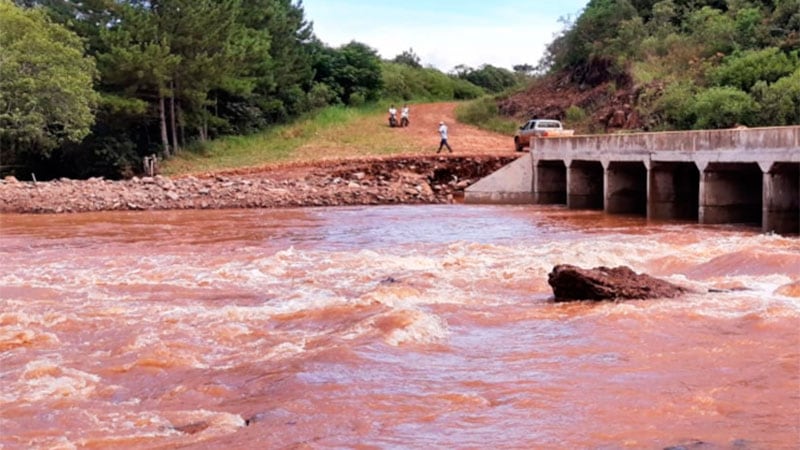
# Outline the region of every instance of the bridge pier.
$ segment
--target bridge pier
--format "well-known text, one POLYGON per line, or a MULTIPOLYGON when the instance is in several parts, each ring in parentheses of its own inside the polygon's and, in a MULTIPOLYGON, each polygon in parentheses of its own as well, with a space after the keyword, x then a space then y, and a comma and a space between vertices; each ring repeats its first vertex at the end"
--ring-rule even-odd
POLYGON ((693 162, 684 163, 680 162, 651 162, 648 174, 648 191, 647 218, 657 220, 697 220, 699 204, 699 171, 693 162))
POLYGON ((787 233, 798 233, 800 229, 800 164, 784 163, 774 163, 763 172, 763 207, 762 230, 766 232, 787 233))
POLYGON ((605 174, 604 168, 601 163, 597 161, 592 161, 572 160, 567 169, 566 183, 567 185, 567 206, 571 209, 597 209, 599 210, 604 208, 604 198, 603 193, 605 174))
POLYGON ((762 217, 762 171, 756 163, 709 163, 702 172, 700 182, 700 202, 698 215, 700 224, 724 224, 728 223, 747 224, 760 224, 762 217))
POLYGON ((647 210, 647 169, 641 161, 620 161, 608 163, 605 171, 604 182, 604 211, 612 214, 638 214, 645 215, 647 210))

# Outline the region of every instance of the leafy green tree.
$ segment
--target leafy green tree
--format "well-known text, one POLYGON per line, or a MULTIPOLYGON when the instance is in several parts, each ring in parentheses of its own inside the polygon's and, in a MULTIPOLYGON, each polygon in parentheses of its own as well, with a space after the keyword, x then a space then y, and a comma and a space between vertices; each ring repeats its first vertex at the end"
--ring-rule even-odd
POLYGON ((16 0, 17 5, 27 8, 40 7, 54 23, 58 23, 68 28, 82 38, 86 44, 86 53, 93 57, 104 48, 100 34, 103 29, 117 19, 116 12, 120 6, 131 2, 127 1, 105 0, 16 0))
POLYGON ((312 108, 322 108, 326 106, 334 104, 337 100, 337 95, 329 85, 321 83, 314 83, 308 95, 309 105, 312 108))
POLYGON ((652 36, 664 36, 673 33, 677 25, 679 14, 677 5, 671 0, 663 0, 653 4, 651 17, 647 24, 652 36))
POLYGON ((699 93, 696 97, 692 109, 696 118, 693 129, 708 129, 729 128, 739 124, 746 125, 753 125, 756 119, 756 114, 759 107, 751 96, 737 88, 725 86, 726 87, 713 87, 699 93))
POLYGON ((735 14, 734 25, 736 30, 736 34, 735 38, 739 48, 745 49, 758 47, 761 42, 765 40, 767 32, 762 26, 763 16, 761 10, 757 8, 751 7, 738 10, 735 14))
POLYGON ((704 49, 703 56, 709 56, 717 53, 728 54, 736 48, 736 26, 734 20, 730 16, 724 14, 721 10, 706 6, 699 10, 693 11, 687 19, 687 26, 696 43, 701 44, 704 49))
POLYGON ((633 17, 633 18, 621 21, 618 25, 616 36, 607 39, 607 44, 601 49, 597 49, 597 54, 608 60, 615 61, 615 68, 624 68, 629 61, 636 59, 641 55, 641 45, 647 34, 646 28, 641 17, 633 17))
POLYGON ((775 7, 768 19, 764 21, 764 25, 767 29, 769 45, 776 46, 787 52, 800 48, 800 0, 775 0, 775 7))
POLYGON ((317 42, 315 52, 316 81, 327 84, 337 95, 338 100, 348 105, 366 101, 376 100, 380 95, 383 81, 380 61, 377 51, 362 43, 353 41, 334 50, 317 42))
MULTIPOLYGON (((203 141, 215 130, 230 129, 227 120, 219 112, 219 99, 248 98, 257 86, 271 83, 269 44, 269 34, 264 28, 252 28, 248 25, 259 26, 257 21, 243 11, 239 0, 163 0, 130 2, 119 7, 118 18, 101 33, 106 51, 99 56, 103 64, 103 81, 115 95, 123 94, 149 102, 157 113, 163 151, 169 155, 170 143, 176 150, 194 136, 203 141)), ((254 115, 259 114, 244 101, 245 110, 254 115)))
POLYGON ((694 97, 697 91, 697 87, 692 83, 688 82, 672 83, 665 88, 663 95, 656 99, 654 103, 652 114, 654 118, 656 128, 675 129, 691 129, 696 120, 696 116, 693 109, 694 103, 694 97))
POLYGON ((536 69, 535 67, 531 65, 526 63, 527 64, 519 64, 512 66, 512 68, 515 73, 527 76, 531 75, 535 70, 536 69))
POLYGON ((760 50, 748 50, 726 58, 722 65, 713 70, 710 76, 712 83, 719 86, 732 86, 744 91, 750 91, 757 81, 772 83, 796 70, 800 65, 797 52, 788 55, 773 46, 760 50))
POLYGON ((474 69, 464 64, 459 64, 454 67, 451 73, 453 75, 458 78, 464 79, 468 73, 469 73, 475 70, 474 69))
POLYGON ((56 147, 68 142, 78 142, 89 134, 94 118, 93 109, 96 103, 97 96, 93 89, 93 82, 96 72, 94 60, 84 55, 82 42, 78 36, 61 26, 52 22, 39 9, 23 9, 6 0, 0 0, 0 148, 3 162, 19 160, 48 158, 56 147))
POLYGON ((170 145, 167 122, 166 98, 174 96, 171 88, 175 71, 181 61, 180 57, 171 53, 168 36, 162 30, 156 15, 150 9, 125 4, 120 6, 118 24, 101 30, 101 39, 107 51, 98 55, 98 61, 103 77, 103 83, 106 88, 113 88, 112 93, 106 94, 105 99, 120 104, 127 102, 129 110, 147 110, 135 105, 139 102, 156 104, 158 109, 160 136, 163 150, 166 155, 170 155, 170 145))
MULTIPOLYGON (((637 10, 629 0, 591 0, 575 23, 548 47, 547 63, 555 70, 573 70, 576 75, 576 82, 589 82, 593 85, 596 80, 590 80, 592 71, 597 67, 605 67, 610 68, 614 65, 607 62, 596 62, 600 60, 609 60, 606 48, 615 37, 620 24, 639 16, 637 10)), ((615 63, 614 59, 610 60, 615 63)))
MULTIPOLYGON (((241 12, 238 0, 163 0, 157 3, 148 2, 153 9, 162 30, 167 33, 171 52, 181 58, 175 70, 171 87, 178 102, 177 106, 178 126, 185 126, 196 131, 196 135, 202 142, 208 138, 213 111, 214 102, 210 95, 213 90, 233 87, 246 90, 251 86, 234 85, 243 67, 239 65, 242 54, 234 51, 234 38, 237 32, 236 21, 241 12)), ((182 128, 181 135, 186 132, 182 128)))
POLYGON ((490 92, 501 92, 516 85, 518 80, 513 73, 506 69, 496 67, 489 64, 485 64, 477 69, 467 69, 464 73, 459 75, 459 77, 475 85, 483 88, 490 92))
POLYGON ((404 51, 395 57, 392 61, 399 64, 403 64, 409 66, 413 68, 420 68, 422 67, 419 56, 415 54, 412 48, 409 48, 409 50, 404 51))
POLYGON ((306 92, 310 92, 314 78, 313 65, 313 55, 310 49, 313 40, 312 25, 305 20, 302 2, 295 4, 290 0, 243 0, 242 5, 243 14, 240 20, 245 27, 253 32, 262 34, 262 42, 268 43, 268 52, 260 58, 262 63, 254 74, 256 85, 251 96, 247 96, 249 105, 255 106, 263 111, 264 125, 284 121, 306 111, 309 106, 306 92))
POLYGON ((736 118, 736 122, 770 124, 766 119, 771 113, 776 123, 792 120, 794 104, 790 93, 785 100, 777 94, 774 86, 781 86, 789 92, 794 92, 784 79, 794 80, 791 75, 795 71, 800 47, 800 0, 591 0, 576 20, 567 19, 564 31, 550 43, 539 67, 561 77, 566 76, 581 89, 614 80, 618 87, 636 86, 638 107, 648 127, 662 129, 723 126, 736 118))
POLYGON ((759 125, 800 125, 800 67, 792 73, 771 84, 761 81, 757 82, 752 89, 753 95, 760 104, 759 125))
POLYGON ((432 68, 414 68, 408 65, 390 62, 383 62, 382 66, 383 88, 381 96, 384 100, 411 101, 435 101, 477 98, 485 93, 482 89, 465 80, 454 77, 432 68))

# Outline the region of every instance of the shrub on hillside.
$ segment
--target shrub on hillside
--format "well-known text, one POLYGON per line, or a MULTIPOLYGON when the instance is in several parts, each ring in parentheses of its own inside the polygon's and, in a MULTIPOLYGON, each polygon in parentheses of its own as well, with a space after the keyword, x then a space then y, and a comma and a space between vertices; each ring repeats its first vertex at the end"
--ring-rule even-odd
POLYGON ((702 55, 707 57, 719 53, 727 54, 735 48, 736 29, 736 25, 733 19, 718 9, 713 8, 709 6, 704 7, 691 13, 687 20, 687 29, 691 31, 692 38, 704 47, 702 55))
POLYGON ((497 93, 516 86, 518 81, 514 73, 506 69, 494 66, 489 64, 485 64, 476 69, 460 66, 461 70, 457 70, 457 77, 467 81, 490 92, 497 93))
POLYGON ((478 98, 485 94, 485 91, 480 87, 473 84, 468 81, 454 78, 452 78, 453 84, 453 98, 456 100, 466 100, 478 98))
POLYGON ((797 51, 787 54, 774 47, 770 47, 760 50, 751 50, 738 53, 726 58, 722 65, 713 70, 709 78, 714 85, 721 86, 731 86, 747 92, 759 81, 763 81, 767 83, 773 83, 779 79, 792 73, 799 65, 797 51))
POLYGON ((661 96, 653 102, 653 114, 656 118, 656 128, 689 129, 695 122, 696 118, 693 111, 694 97, 697 90, 696 86, 690 82, 678 82, 667 86, 661 96))
POLYGON ((752 7, 739 9, 735 14, 734 24, 736 31, 736 40, 741 48, 756 48, 763 39, 764 31, 762 28, 762 13, 760 9, 752 7))
POLYGON ((771 84, 761 81, 753 87, 753 95, 760 104, 759 125, 800 125, 800 67, 790 75, 782 78, 771 84))
POLYGON ((329 85, 315 82, 309 92, 308 97, 309 107, 317 109, 336 103, 338 97, 336 93, 329 85))
POLYGON ((581 108, 575 105, 573 105, 566 109, 565 114, 565 118, 567 122, 572 123, 578 123, 582 122, 586 119, 587 115, 585 111, 581 108))
POLYGON ((461 122, 474 125, 486 129, 505 134, 513 134, 517 126, 516 122, 511 119, 501 117, 499 111, 497 102, 495 98, 487 96, 459 106, 456 110, 457 119, 461 122))
POLYGON ((694 105, 692 109, 696 118, 693 129, 709 129, 728 128, 738 125, 755 125, 758 106, 751 96, 737 88, 729 87, 713 87, 697 94, 694 105))
POLYGON ((383 62, 382 67, 383 89, 383 98, 408 101, 413 100, 421 100, 434 101, 477 98, 484 93, 482 89, 464 80, 457 79, 432 68, 416 68, 408 65, 389 62, 383 62))

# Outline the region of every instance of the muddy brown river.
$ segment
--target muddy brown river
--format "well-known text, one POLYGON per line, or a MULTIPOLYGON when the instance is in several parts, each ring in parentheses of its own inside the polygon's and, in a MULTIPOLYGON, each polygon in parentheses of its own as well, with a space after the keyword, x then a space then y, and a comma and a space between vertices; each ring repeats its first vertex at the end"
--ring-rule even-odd
POLYGON ((765 234, 751 228, 665 223, 553 207, 440 205, 312 209, 93 213, 65 215, 1 215, 0 247, 0 449, 351 448, 403 448, 660 449, 667 447, 737 449, 796 449, 800 447, 800 238, 765 234), (555 304, 547 280, 548 271, 561 262, 586 267, 624 265, 703 292, 676 299, 622 302, 555 304))

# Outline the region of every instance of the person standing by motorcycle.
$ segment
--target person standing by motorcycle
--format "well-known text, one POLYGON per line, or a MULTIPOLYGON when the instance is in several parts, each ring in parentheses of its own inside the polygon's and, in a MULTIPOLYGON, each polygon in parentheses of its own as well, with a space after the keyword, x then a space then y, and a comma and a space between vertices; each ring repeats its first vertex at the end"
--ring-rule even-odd
POLYGON ((392 104, 389 109, 389 123, 391 127, 392 127, 396 126, 397 122, 395 121, 397 121, 396 117, 397 111, 394 105, 392 104))
POLYGON ((409 120, 409 108, 407 104, 404 104, 404 105, 401 112, 401 127, 405 127, 409 125, 410 121, 409 120))

